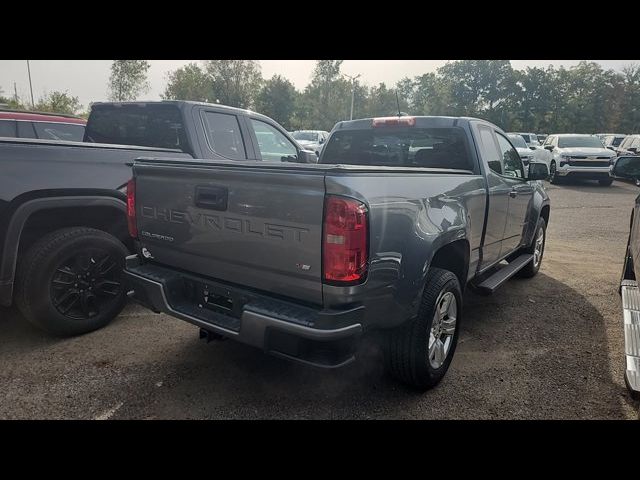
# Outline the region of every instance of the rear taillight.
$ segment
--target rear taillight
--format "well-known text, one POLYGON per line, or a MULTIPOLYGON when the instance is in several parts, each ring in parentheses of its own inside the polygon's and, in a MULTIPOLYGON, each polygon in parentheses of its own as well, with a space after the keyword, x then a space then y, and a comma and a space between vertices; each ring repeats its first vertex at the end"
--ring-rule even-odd
POLYGON ((351 284, 363 282, 367 274, 368 255, 368 224, 367 207, 361 202, 354 199, 336 196, 326 196, 325 205, 323 231, 323 277, 325 282, 336 284, 351 284))
POLYGON ((138 237, 138 233, 136 219, 136 206, 135 202, 136 196, 136 190, 135 179, 130 179, 127 184, 127 220, 129 233, 131 237, 136 238, 138 237))

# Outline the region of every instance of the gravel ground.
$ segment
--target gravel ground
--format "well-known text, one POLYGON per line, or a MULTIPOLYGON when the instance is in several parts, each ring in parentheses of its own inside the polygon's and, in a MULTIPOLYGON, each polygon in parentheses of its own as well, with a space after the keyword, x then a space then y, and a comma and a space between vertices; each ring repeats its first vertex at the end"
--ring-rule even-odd
POLYGON ((638 188, 618 181, 610 189, 586 182, 548 188, 553 206, 541 273, 531 280, 512 280, 490 298, 468 294, 459 346, 447 376, 436 389, 419 395, 387 378, 382 369, 379 350, 366 343, 357 362, 338 371, 319 371, 271 357, 253 348, 229 341, 206 344, 198 339, 198 329, 179 320, 130 305, 109 327, 81 337, 55 340, 26 323, 14 309, 0 311, 0 418, 19 419, 201 419, 255 418, 382 419, 639 419, 639 404, 628 396, 624 383, 624 350, 620 298, 616 292, 628 230, 629 215, 638 188))

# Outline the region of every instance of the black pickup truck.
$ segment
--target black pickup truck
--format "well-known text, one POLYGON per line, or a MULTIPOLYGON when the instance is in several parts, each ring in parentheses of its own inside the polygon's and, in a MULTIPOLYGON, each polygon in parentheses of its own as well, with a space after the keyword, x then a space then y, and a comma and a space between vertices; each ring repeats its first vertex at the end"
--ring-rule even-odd
POLYGON ((318 161, 316 155, 301 148, 282 127, 268 117, 249 111, 202 103, 177 101, 134 103, 93 103, 83 142, 73 142, 7 138, 0 138, 0 289, 0 306, 10 306, 14 301, 28 320, 54 334, 69 335, 84 333, 103 326, 119 313, 126 301, 121 277, 125 257, 132 246, 127 233, 126 183, 132 174, 130 164, 138 157, 189 159, 312 162, 318 161))

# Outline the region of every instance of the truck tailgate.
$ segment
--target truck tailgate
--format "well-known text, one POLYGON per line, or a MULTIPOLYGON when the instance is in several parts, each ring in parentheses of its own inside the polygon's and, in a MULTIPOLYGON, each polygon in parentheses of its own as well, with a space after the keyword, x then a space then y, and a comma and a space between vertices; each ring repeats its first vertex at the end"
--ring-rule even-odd
POLYGON ((148 250, 154 262, 212 278, 250 287, 314 304, 322 304, 321 261, 321 243, 323 210, 325 189, 323 172, 301 171, 293 175, 287 170, 230 165, 141 163, 136 162, 134 169, 135 174, 138 235, 142 246, 148 250))

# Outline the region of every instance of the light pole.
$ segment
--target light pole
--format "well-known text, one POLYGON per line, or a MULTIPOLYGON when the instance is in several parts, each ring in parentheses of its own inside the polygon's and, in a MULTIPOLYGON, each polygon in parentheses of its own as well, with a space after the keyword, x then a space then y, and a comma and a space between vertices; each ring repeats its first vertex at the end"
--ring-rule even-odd
POLYGON ((350 76, 346 74, 342 74, 351 80, 352 84, 352 96, 351 101, 350 120, 353 120, 354 99, 355 93, 355 81, 362 75, 360 74, 356 75, 358 76, 350 76))
POLYGON ((31 77, 29 60, 27 60, 28 76, 29 77, 30 91, 32 106, 33 109, 35 107, 34 102, 33 94, 32 83, 31 77))

